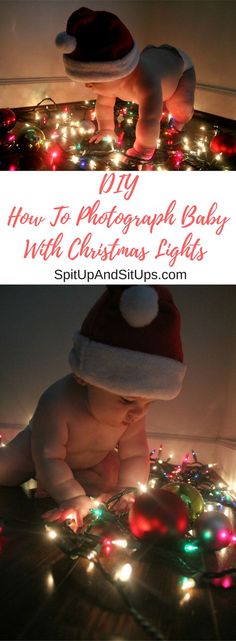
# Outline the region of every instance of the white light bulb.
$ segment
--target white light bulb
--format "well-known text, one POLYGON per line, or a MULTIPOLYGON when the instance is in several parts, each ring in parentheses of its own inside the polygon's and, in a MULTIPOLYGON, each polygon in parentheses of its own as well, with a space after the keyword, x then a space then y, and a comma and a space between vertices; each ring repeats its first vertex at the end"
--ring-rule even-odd
POLYGON ((129 579, 132 573, 132 566, 128 563, 127 563, 120 567, 120 568, 115 574, 115 579, 123 582, 127 582, 129 579))

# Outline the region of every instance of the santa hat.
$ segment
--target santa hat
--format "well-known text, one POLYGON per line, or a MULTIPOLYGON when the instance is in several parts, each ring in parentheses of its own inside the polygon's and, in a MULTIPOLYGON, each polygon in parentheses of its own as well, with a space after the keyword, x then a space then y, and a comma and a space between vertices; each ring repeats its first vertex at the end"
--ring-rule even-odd
POLYGON ((133 71, 137 65, 139 60, 139 52, 128 29, 116 15, 106 11, 94 11, 88 8, 82 7, 71 14, 67 23, 66 32, 59 33, 56 38, 56 44, 64 53, 63 58, 66 72, 72 79, 84 82, 89 81, 110 81, 124 77, 133 71))
POLYGON ((180 334, 180 315, 167 288, 162 286, 137 285, 139 286, 108 286, 106 291, 99 299, 89 312, 82 325, 81 330, 76 333, 73 348, 70 353, 69 360, 73 372, 88 383, 119 395, 126 396, 134 396, 155 399, 172 399, 180 392, 186 368, 183 362, 183 355, 180 334))

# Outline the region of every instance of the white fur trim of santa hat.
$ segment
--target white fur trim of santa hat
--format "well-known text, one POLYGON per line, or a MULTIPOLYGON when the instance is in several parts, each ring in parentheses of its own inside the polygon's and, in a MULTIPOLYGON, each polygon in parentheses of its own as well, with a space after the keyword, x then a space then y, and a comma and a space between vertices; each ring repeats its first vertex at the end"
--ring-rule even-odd
POLYGON ((63 59, 66 73, 71 79, 83 82, 107 82, 122 78, 126 76, 134 70, 139 61, 140 53, 135 43, 134 46, 128 54, 120 59, 109 61, 97 61, 95 62, 75 60, 64 54, 63 59))
POLYGON ((74 341, 74 345, 69 356, 69 362, 74 373, 79 376, 86 382, 121 396, 144 397, 144 398, 169 400, 174 398, 179 394, 187 367, 179 361, 169 358, 113 346, 103 344, 93 341, 77 332, 74 341))

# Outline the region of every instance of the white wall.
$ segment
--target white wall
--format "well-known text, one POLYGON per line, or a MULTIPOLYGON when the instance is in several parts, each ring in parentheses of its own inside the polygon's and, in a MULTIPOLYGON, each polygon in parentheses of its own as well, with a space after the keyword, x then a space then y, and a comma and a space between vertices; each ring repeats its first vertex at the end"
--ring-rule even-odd
MULTIPOLYGON (((236 48, 235 30, 236 16, 236 2, 231 0, 147 0, 91 0, 85 4, 92 9, 104 9, 117 13, 130 29, 140 48, 149 42, 157 43, 169 42, 189 52, 194 61, 197 73, 198 89, 196 95, 196 108, 212 113, 235 119, 236 109, 236 85, 235 70, 236 48)), ((61 55, 54 45, 55 34, 65 29, 67 17, 80 5, 77 0, 0 0, 0 81, 1 105, 7 107, 34 105, 47 95, 57 102, 67 102, 87 99, 93 96, 78 83, 71 82, 65 75, 61 55)))
POLYGON ((236 0, 153 0, 150 4, 148 13, 149 17, 149 39, 153 42, 168 42, 188 52, 194 62, 197 78, 197 87, 195 105, 196 109, 230 118, 236 119, 236 74, 235 70, 236 48, 235 28, 236 20, 236 0))

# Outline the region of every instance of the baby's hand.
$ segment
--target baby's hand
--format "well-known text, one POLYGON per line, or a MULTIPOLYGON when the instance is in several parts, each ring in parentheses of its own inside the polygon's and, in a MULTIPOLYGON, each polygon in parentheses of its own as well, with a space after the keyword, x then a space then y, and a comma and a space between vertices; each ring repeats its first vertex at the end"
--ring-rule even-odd
POLYGON ((134 492, 130 492, 130 493, 125 494, 119 499, 117 503, 114 504, 114 508, 111 503, 111 509, 115 512, 128 512, 132 506, 135 500, 135 496, 134 492))
POLYGON ((110 130, 101 130, 95 134, 89 139, 89 143, 95 142, 96 145, 98 143, 105 139, 109 139, 105 141, 109 141, 110 138, 112 142, 113 140, 116 142, 118 137, 117 136, 114 131, 110 130))
POLYGON ((130 148, 126 151, 126 153, 127 155, 131 157, 136 158, 140 160, 150 160, 154 154, 155 148, 149 149, 146 151, 143 149, 138 150, 134 147, 130 148))
POLYGON ((64 522, 65 520, 69 520, 74 521, 75 527, 75 531, 81 526, 83 525, 83 518, 88 514, 90 510, 93 506, 94 500, 86 496, 83 495, 67 500, 61 503, 59 507, 54 509, 50 510, 42 515, 42 518, 50 522, 57 521, 64 522))

